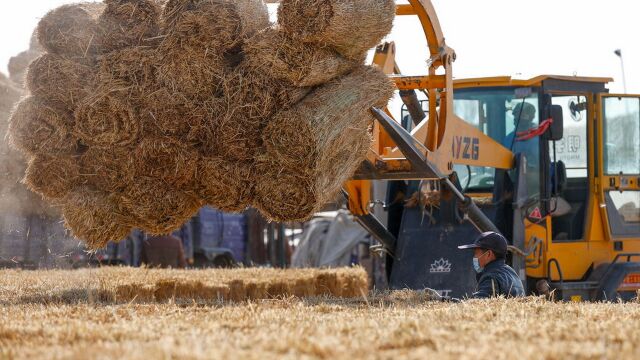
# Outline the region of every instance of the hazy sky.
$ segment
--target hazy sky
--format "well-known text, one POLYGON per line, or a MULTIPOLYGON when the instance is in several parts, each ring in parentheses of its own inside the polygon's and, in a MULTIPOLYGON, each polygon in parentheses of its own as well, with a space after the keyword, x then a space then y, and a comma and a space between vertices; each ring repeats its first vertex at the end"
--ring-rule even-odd
MULTIPOLYGON (((523 76, 543 74, 606 76, 615 78, 616 82, 610 85, 612 92, 622 92, 622 79, 619 58, 612 52, 618 48, 622 49, 626 70, 627 87, 629 92, 640 93, 640 57, 640 21, 638 17, 640 5, 637 1, 621 0, 598 1, 592 0, 432 0, 438 14, 448 45, 456 50, 458 57, 454 70, 455 78, 519 74, 523 76)), ((42 16, 47 10, 65 3, 78 2, 63 0, 22 0, 18 1, 1 1, 0 6, 0 71, 6 72, 6 65, 10 57, 26 49, 33 29, 42 16)), ((389 38, 395 40, 398 46, 398 61, 405 74, 424 74, 423 68, 426 57, 425 41, 418 24, 407 17, 397 17, 394 31, 389 38)))

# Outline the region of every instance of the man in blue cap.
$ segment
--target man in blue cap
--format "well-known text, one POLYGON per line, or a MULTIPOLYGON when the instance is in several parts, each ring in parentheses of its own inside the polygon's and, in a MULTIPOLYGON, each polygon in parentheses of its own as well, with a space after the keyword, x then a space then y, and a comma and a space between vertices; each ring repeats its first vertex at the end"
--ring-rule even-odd
POLYGON ((495 232, 486 232, 479 235, 476 239, 473 244, 464 245, 457 247, 460 249, 474 249, 473 263, 474 269, 477 273, 478 284, 476 290, 471 297, 475 298, 488 298, 503 295, 507 297, 520 297, 525 295, 522 282, 514 270, 504 262, 507 252, 507 242, 503 235, 495 232))

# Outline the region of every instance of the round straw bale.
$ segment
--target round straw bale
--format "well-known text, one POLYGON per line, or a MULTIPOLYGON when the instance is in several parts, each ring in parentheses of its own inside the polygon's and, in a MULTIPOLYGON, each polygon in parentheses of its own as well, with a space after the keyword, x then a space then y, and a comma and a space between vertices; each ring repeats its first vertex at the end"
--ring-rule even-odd
POLYGON ((263 0, 227 0, 235 3, 237 11, 242 19, 243 28, 242 35, 243 37, 248 38, 271 25, 269 18, 268 8, 263 0))
POLYGON ((220 153, 219 149, 213 148, 212 145, 216 144, 215 139, 217 139, 219 131, 218 126, 220 120, 226 113, 227 105, 224 98, 210 98, 195 106, 189 107, 188 116, 182 121, 188 125, 187 140, 191 143, 204 155, 217 155, 220 153))
POLYGON ((143 139, 137 146, 133 154, 133 169, 136 176, 148 176, 160 179, 169 184, 175 187, 181 187, 189 184, 193 182, 196 171, 198 154, 194 149, 184 142, 168 137, 152 137, 143 139))
POLYGON ((184 123, 182 120, 186 118, 187 110, 182 101, 186 101, 186 97, 179 93, 170 92, 167 88, 161 86, 151 92, 144 95, 141 110, 141 117, 144 122, 143 125, 146 134, 161 135, 171 135, 184 133, 184 123))
POLYGON ((182 93, 175 93, 164 87, 158 87, 155 91, 145 94, 140 112, 144 122, 145 133, 150 134, 186 136, 190 142, 199 143, 210 143, 213 137, 212 133, 213 129, 212 120, 220 116, 224 111, 224 104, 221 99, 213 98, 200 102, 195 102, 187 97, 182 93))
POLYGON ((256 169, 257 176, 255 177, 253 206, 259 210, 270 221, 280 222, 293 221, 304 221, 311 217, 316 209, 318 195, 312 178, 293 169, 288 169, 273 162, 257 160, 256 169))
POLYGON ((167 42, 160 46, 159 54, 162 54, 159 67, 158 79, 173 93, 179 92, 192 99, 204 100, 221 95, 221 85, 225 79, 225 75, 229 70, 226 62, 222 54, 205 48, 189 49, 185 49, 178 46, 167 46, 167 42))
POLYGON ((244 47, 246 62, 255 69, 260 69, 262 73, 274 78, 288 81, 297 86, 313 86, 325 83, 348 72, 358 65, 363 63, 364 59, 357 61, 346 59, 330 48, 324 48, 313 44, 303 43, 274 28, 269 28, 248 40, 244 47))
POLYGON ((314 148, 313 129, 308 122, 304 121, 300 122, 298 113, 292 111, 276 114, 270 123, 265 127, 262 133, 262 144, 264 148, 264 152, 270 161, 274 161, 280 166, 290 169, 294 169, 301 164, 312 164, 318 157, 318 149, 314 148))
POLYGON ((238 212, 248 207, 251 203, 252 191, 252 186, 251 181, 253 177, 251 164, 236 162, 232 162, 222 158, 209 156, 200 158, 198 162, 198 169, 196 191, 202 200, 220 210, 230 212, 238 212))
POLYGON ((165 48, 180 48, 184 50, 211 52, 221 54, 227 50, 236 47, 243 40, 239 37, 241 29, 241 19, 233 4, 224 0, 202 0, 198 1, 190 0, 170 0, 165 7, 163 18, 167 35, 163 41, 165 48))
POLYGON ((44 54, 32 62, 28 69, 26 79, 26 84, 29 91, 34 95, 47 99, 47 101, 53 104, 58 104, 64 108, 75 109, 79 102, 87 96, 88 92, 87 86, 93 74, 91 67, 64 58, 53 54, 44 54))
POLYGON ((138 106, 129 95, 129 92, 117 90, 113 91, 98 89, 95 94, 84 99, 75 112, 76 120, 73 133, 82 140, 84 144, 95 146, 128 146, 138 141, 142 131, 142 122, 139 117, 138 106))
POLYGON ((73 117, 68 113, 53 107, 35 97, 31 96, 22 100, 17 106, 11 116, 8 133, 11 144, 21 151, 33 155, 37 153, 50 154, 74 154, 77 149, 77 140, 72 137, 70 132, 73 121, 73 117))
POLYGON ((165 32, 176 32, 191 36, 186 36, 182 39, 189 42, 192 47, 202 46, 206 48, 228 50, 241 45, 243 39, 249 38, 259 31, 270 26, 268 10, 262 0, 169 0, 163 10, 162 18, 165 32))
POLYGON ((157 88, 156 81, 158 61, 155 49, 144 47, 132 47, 114 51, 99 58, 98 63, 97 79, 100 83, 105 84, 122 81, 139 88, 157 88))
POLYGON ((132 213, 138 221, 135 226, 151 234, 166 234, 171 232, 183 225, 188 219, 192 217, 203 204, 194 194, 173 188, 161 180, 150 177, 136 177, 129 185, 124 193, 132 209, 132 213))
POLYGON ((217 154, 231 161, 251 161, 261 146, 261 141, 260 130, 268 120, 268 118, 254 115, 250 109, 252 104, 248 104, 245 108, 238 107, 230 110, 217 120, 214 136, 211 143, 205 143, 205 149, 213 149, 212 153, 217 154))
POLYGON ((159 4, 153 0, 105 0, 106 7, 98 19, 97 30, 98 37, 97 42, 100 44, 102 53, 106 53, 124 48, 145 45, 153 45, 157 42, 159 34, 159 19, 161 10, 159 4))
POLYGON ((74 4, 64 5, 51 11, 44 16, 39 23, 36 29, 38 42, 49 52, 62 56, 75 59, 83 59, 91 56, 95 54, 97 50, 97 44, 94 38, 97 18, 102 11, 104 5, 96 3, 82 3, 80 4, 74 4))
POLYGON ((216 91, 227 68, 236 66, 242 59, 242 45, 244 40, 260 30, 269 26, 268 14, 262 0, 169 0, 164 9, 163 16, 165 36, 160 47, 160 52, 166 55, 164 62, 166 65, 161 73, 172 88, 187 92, 191 96, 207 90, 216 91))
POLYGON ((331 46, 345 57, 357 60, 361 59, 367 51, 378 44, 391 30, 395 14, 395 0, 283 0, 278 10, 278 22, 285 31, 301 39, 302 41, 331 46))
POLYGON ((260 158, 256 173, 260 175, 256 187, 256 206, 269 217, 281 221, 305 219, 335 197, 343 184, 355 171, 365 156, 371 144, 369 129, 373 121, 369 110, 371 106, 384 106, 393 93, 393 86, 387 77, 374 67, 362 66, 349 74, 319 87, 292 108, 276 115, 262 133, 265 152, 260 158), (296 202, 306 205, 298 208, 291 206, 296 202), (296 178, 305 178, 304 182, 296 178))
POLYGON ((245 161, 254 157, 257 150, 261 145, 260 133, 263 127, 267 124, 269 120, 278 110, 287 109, 304 97, 311 89, 306 87, 295 87, 291 83, 264 76, 244 64, 234 70, 233 74, 226 79, 224 89, 227 106, 224 116, 219 118, 217 124, 217 146, 223 156, 232 160, 245 161))
POLYGON ((240 109, 250 117, 255 117, 268 118, 278 111, 289 108, 303 99, 313 88, 307 87, 298 87, 287 81, 278 80, 261 73, 259 69, 254 69, 244 62, 225 78, 223 92, 225 96, 227 103, 230 104, 228 111, 235 109, 240 109))
POLYGON ((41 52, 31 50, 27 50, 22 52, 15 56, 10 58, 8 65, 9 74, 12 81, 16 83, 19 87, 24 87, 25 83, 25 77, 29 64, 36 58, 41 55, 41 52))
POLYGON ((25 175, 24 182, 29 189, 40 194, 46 198, 54 199, 63 197, 77 185, 80 183, 80 170, 76 156, 63 156, 38 155, 29 160, 25 175))
POLYGON ((132 180, 134 175, 132 158, 130 149, 115 147, 108 148, 90 147, 81 155, 80 162, 82 168, 81 175, 89 183, 99 190, 109 193, 118 193, 123 191, 132 180))
POLYGON ((104 247, 110 241, 119 241, 125 238, 131 231, 130 218, 130 210, 122 206, 122 202, 118 200, 117 195, 100 192, 87 187, 80 187, 66 196, 63 200, 62 209, 65 225, 72 233, 76 237, 84 240, 89 249, 98 249, 104 247))

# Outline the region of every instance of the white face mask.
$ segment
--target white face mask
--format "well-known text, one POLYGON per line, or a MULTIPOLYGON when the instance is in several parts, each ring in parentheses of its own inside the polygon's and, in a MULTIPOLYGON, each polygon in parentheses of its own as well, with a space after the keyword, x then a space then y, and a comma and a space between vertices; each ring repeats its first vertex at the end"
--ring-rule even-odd
POLYGON ((475 255, 472 260, 473 260, 473 265, 474 269, 477 273, 481 273, 483 271, 484 267, 481 267, 478 260, 490 251, 488 250, 486 251, 478 257, 476 259, 475 255))

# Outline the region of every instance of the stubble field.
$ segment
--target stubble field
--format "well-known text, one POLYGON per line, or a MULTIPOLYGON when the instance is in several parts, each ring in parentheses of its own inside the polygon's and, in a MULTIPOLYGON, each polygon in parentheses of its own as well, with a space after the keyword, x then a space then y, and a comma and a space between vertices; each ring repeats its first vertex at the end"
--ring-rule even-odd
MULTIPOLYGON (((432 301, 424 293, 407 291, 360 295, 346 291, 332 296, 326 288, 326 280, 315 270, 290 271, 262 270, 217 270, 189 271, 103 268, 74 271, 0 271, 0 358, 32 359, 37 358, 60 359, 109 358, 151 359, 272 358, 329 358, 536 359, 640 359, 640 303, 556 303, 537 298, 514 300, 502 299, 448 303, 432 301), (232 281, 241 281, 247 289, 244 300, 225 298, 226 288, 232 281), (274 289, 281 289, 281 295, 273 296, 274 289), (279 283, 278 287, 268 287, 273 282, 279 283), (307 295, 292 293, 307 290, 307 295), (138 290, 140 296, 130 296, 138 290)), ((361 269, 341 269, 335 279, 348 279, 348 286, 357 286, 363 273, 361 269)), ((344 286, 339 280, 333 285, 344 286)))

